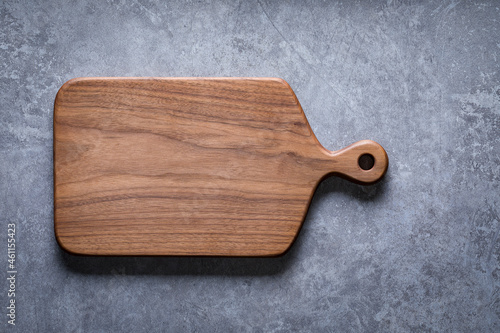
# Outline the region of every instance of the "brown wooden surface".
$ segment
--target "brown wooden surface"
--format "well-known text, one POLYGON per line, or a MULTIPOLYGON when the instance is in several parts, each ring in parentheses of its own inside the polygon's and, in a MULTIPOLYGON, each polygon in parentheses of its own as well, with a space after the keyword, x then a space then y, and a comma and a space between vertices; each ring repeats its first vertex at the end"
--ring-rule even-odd
POLYGON ((69 252, 92 255, 189 255, 270 256, 283 254, 293 242, 305 217, 313 193, 320 180, 332 173, 361 183, 372 183, 382 177, 387 168, 387 156, 382 147, 372 141, 361 141, 339 151, 331 152, 322 147, 313 134, 297 99, 288 84, 281 79, 221 78, 82 78, 72 80, 63 85, 56 97, 54 115, 54 165, 55 233, 59 244, 69 252), (373 155, 376 163, 371 170, 361 170, 357 158, 366 153, 373 155))

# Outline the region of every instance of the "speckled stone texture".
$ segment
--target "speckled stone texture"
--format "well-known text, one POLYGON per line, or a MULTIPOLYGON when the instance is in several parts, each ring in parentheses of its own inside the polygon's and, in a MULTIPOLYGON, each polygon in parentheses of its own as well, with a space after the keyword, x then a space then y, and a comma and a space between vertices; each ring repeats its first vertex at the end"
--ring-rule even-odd
POLYGON ((496 1, 231 1, 95 1, 2 1, 0 9, 0 249, 0 331, 37 332, 500 332, 500 3, 496 1), (317 190, 298 240, 287 255, 275 259, 199 258, 90 258, 67 255, 58 247, 53 234, 52 115, 56 91, 68 79, 83 76, 277 76, 288 81, 296 93, 319 141, 333 151, 361 139, 373 139, 385 147, 391 161, 386 179, 374 186, 364 187, 330 177, 317 190), (17 251, 16 327, 7 324, 7 222, 17 224, 17 251))

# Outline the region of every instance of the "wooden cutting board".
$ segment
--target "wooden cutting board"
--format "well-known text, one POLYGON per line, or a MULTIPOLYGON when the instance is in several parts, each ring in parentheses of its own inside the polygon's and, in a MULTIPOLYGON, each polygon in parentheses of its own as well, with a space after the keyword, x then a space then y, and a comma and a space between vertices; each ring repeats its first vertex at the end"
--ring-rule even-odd
POLYGON ((293 91, 284 80, 273 78, 78 78, 66 82, 57 93, 54 111, 54 171, 55 235, 60 246, 71 253, 89 255, 155 255, 274 256, 285 253, 296 238, 317 185, 325 176, 337 175, 362 184, 372 184, 383 176, 389 164, 384 148, 372 141, 364 140, 338 151, 329 151, 322 147, 314 135, 293 91))

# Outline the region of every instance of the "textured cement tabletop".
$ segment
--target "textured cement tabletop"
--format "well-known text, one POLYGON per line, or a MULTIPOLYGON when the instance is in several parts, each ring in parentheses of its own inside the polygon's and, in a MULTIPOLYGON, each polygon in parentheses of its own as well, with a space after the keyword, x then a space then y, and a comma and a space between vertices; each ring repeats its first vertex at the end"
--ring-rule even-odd
POLYGON ((0 7, 0 246, 0 332, 496 332, 500 331, 500 3, 496 1, 239 1, 114 1, 1 1, 0 7), (335 150, 361 139, 373 139, 385 147, 391 160, 386 178, 375 186, 363 187, 335 178, 326 179, 318 188, 296 243, 284 257, 268 259, 202 258, 91 258, 68 255, 56 245, 53 228, 53 185, 52 130, 54 98, 60 86, 69 79, 83 76, 223 76, 282 77, 292 86, 316 135, 325 148, 335 150), (8 225, 16 224, 15 327, 7 323, 10 287, 7 256, 8 225))

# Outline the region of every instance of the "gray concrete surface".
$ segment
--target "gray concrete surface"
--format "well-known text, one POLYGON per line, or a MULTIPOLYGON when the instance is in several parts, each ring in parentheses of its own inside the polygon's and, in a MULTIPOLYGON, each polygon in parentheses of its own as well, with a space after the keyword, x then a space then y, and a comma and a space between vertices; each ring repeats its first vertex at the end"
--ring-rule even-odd
POLYGON ((496 1, 251 1, 93 1, 3 1, 0 5, 0 244, 0 332, 474 332, 500 332, 500 64, 500 3, 496 1), (386 148, 391 162, 386 179, 370 188, 331 178, 320 184, 297 242, 285 257, 270 259, 192 258, 91 258, 70 256, 59 249, 53 234, 52 117, 54 98, 59 87, 68 79, 84 76, 274 76, 286 79, 294 89, 320 142, 332 151, 364 138, 376 140, 386 148), (7 223, 15 223, 17 243, 16 326, 7 325, 7 223))

